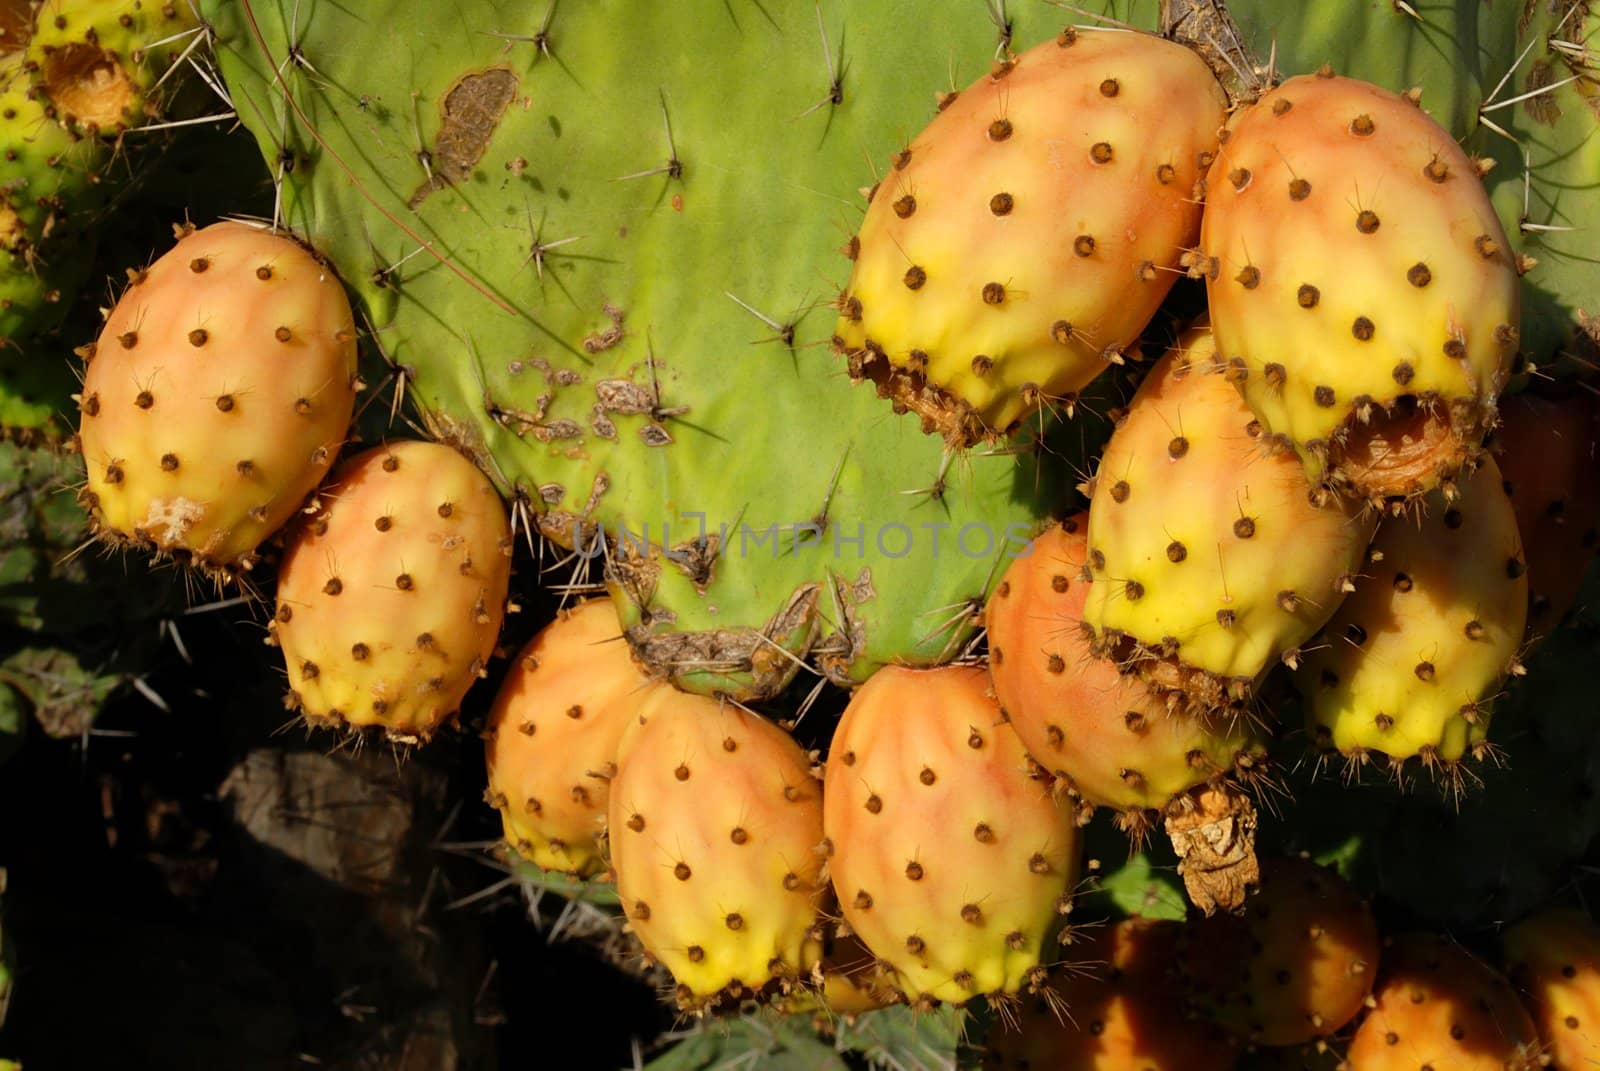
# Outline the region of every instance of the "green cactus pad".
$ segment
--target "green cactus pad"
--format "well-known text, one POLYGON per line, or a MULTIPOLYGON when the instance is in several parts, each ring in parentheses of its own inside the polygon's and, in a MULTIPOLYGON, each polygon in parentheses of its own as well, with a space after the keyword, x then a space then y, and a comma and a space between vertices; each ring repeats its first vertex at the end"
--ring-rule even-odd
MULTIPOLYGON (((1011 45, 1020 49, 1061 28, 1032 9, 996 20, 979 4, 948 2, 944 18, 909 0, 792 5, 594 3, 578 7, 469 0, 441 27, 419 0, 297 7, 291 0, 206 3, 227 84, 266 158, 284 174, 283 219, 329 256, 360 297, 377 342, 404 375, 432 433, 470 448, 519 506, 519 522, 584 555, 608 551, 607 575, 636 648, 684 688, 751 695, 775 693, 811 650, 833 679, 853 683, 889 661, 926 664, 951 658, 973 631, 983 595, 1056 494, 1027 444, 942 458, 940 445, 847 380, 825 347, 849 261, 839 254, 862 217, 863 189, 934 112, 936 92, 962 86, 1011 45), (406 61, 372 64, 374 48, 406 61)), ((1155 3, 1111 4, 1122 17, 1153 25, 1155 3)))

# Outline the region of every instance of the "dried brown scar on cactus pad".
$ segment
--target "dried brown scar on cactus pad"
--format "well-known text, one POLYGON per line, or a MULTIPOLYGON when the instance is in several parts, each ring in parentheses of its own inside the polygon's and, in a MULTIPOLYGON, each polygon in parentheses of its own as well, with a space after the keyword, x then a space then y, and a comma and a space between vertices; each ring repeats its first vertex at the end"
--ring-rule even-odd
POLYGON ((1408 501, 1452 480, 1479 455, 1517 348, 1520 319, 1519 267, 1471 158, 1410 99, 1348 78, 1303 76, 1291 79, 1233 118, 1224 156, 1212 168, 1201 246, 1221 266, 1207 286, 1217 344, 1232 377, 1269 435, 1284 436, 1300 449, 1310 478, 1355 499, 1408 501), (1226 171, 1250 173, 1248 184, 1220 181, 1226 171))
POLYGON ((856 263, 840 300, 835 342, 855 379, 872 381, 882 396, 920 416, 923 429, 961 447, 1001 436, 1041 408, 1072 410, 1079 391, 1130 348, 1178 277, 1181 260, 1198 233, 1197 183, 1214 152, 1226 101, 1205 63, 1179 45, 1142 33, 1085 31, 1026 50, 956 96, 898 158, 876 189, 859 232, 849 246, 856 263))

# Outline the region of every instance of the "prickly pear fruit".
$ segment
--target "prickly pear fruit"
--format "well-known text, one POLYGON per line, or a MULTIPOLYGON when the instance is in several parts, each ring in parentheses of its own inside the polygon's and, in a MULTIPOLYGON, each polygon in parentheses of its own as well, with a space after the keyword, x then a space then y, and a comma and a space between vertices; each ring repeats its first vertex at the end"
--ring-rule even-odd
POLYGON ((1494 449, 1524 545, 1529 587, 1529 626, 1536 634, 1546 635, 1560 624, 1576 602, 1584 574, 1596 554, 1600 516, 1600 410, 1591 394, 1580 391, 1559 400, 1526 392, 1507 399, 1500 409, 1501 423, 1493 436, 1494 449))
POLYGON ((502 684, 490 713, 487 734, 488 799, 501 813, 506 840, 520 854, 541 867, 587 877, 603 869, 599 845, 621 736, 651 689, 658 686, 637 665, 619 627, 612 600, 597 597, 562 612, 521 650, 502 684))
POLYGON ((1438 1071, 1529 1071, 1543 1066, 1535 1027, 1506 979, 1444 936, 1407 933, 1385 945, 1380 979, 1374 993, 1375 1004, 1361 1022, 1349 1046, 1347 1058, 1351 1071, 1417 1071, 1428 1066, 1438 1071))
POLYGON ((1042 978, 1052 925, 1066 904, 1077 871, 1079 842, 1070 807, 1052 791, 1048 776, 1034 771, 1021 741, 988 693, 988 674, 980 667, 960 665, 931 670, 883 668, 855 693, 835 731, 827 763, 824 824, 832 851, 829 868, 847 925, 876 955, 893 967, 907 997, 924 1004, 939 1000, 959 1004, 978 994, 1009 994, 1042 978))
POLYGON ((823 793, 807 754, 776 725, 734 704, 665 687, 653 690, 623 738, 608 806, 608 843, 619 895, 631 925, 649 953, 673 973, 680 1007, 694 1010, 746 995, 781 993, 808 975, 821 953, 820 913, 827 887, 819 845, 823 836, 823 793))
POLYGON ((1071 29, 1006 61, 946 103, 932 123, 899 154, 875 190, 859 233, 847 247, 856 260, 834 339, 855 379, 871 379, 884 396, 921 414, 924 429, 962 446, 1004 433, 1041 406, 1072 406, 1078 392, 1134 342, 1176 280, 1181 257, 1197 236, 1200 206, 1193 191, 1216 148, 1226 97, 1203 61, 1182 46, 1140 32, 1071 29))
POLYGON ((1055 777, 1080 807, 1080 820, 1099 805, 1119 810, 1123 827, 1137 834, 1149 826, 1148 810, 1163 808, 1176 796, 1197 785, 1236 773, 1247 777, 1266 759, 1260 729, 1248 718, 1169 710, 1167 704, 1135 675, 1121 673, 1110 662, 1093 657, 1081 621, 1091 582, 1085 579, 1087 513, 1079 513, 1035 538, 1030 553, 1011 562, 986 609, 991 674, 999 703, 1030 755, 1055 777))
POLYGON ((258 545, 291 518, 328 470, 345 438, 353 411, 357 360, 352 310, 339 282, 311 253, 285 236, 226 221, 198 231, 184 228, 176 245, 133 280, 107 318, 99 339, 84 350, 88 362, 80 399, 80 440, 89 475, 83 497, 106 539, 152 549, 223 572, 252 566, 258 545))
POLYGON ((832 1016, 856 1016, 898 1003, 899 998, 892 972, 855 936, 847 932, 836 932, 825 935, 825 948, 821 959, 813 969, 810 985, 793 991, 781 1005, 786 1014, 810 1012, 832 1016))
POLYGON ((1474 165, 1449 134, 1409 99, 1368 83, 1325 73, 1291 78, 1238 115, 1210 173, 1201 245, 1207 254, 1208 293, 1219 355, 1267 433, 1296 443, 1312 479, 1359 499, 1413 498, 1450 479, 1479 453, 1517 348, 1520 310, 1517 262, 1474 165))
POLYGON ((1190 932, 1182 961, 1194 995, 1208 1017, 1236 1036, 1258 1046, 1300 1045, 1335 1033, 1356 1017, 1375 983, 1380 949, 1376 919, 1357 891, 1333 871, 1299 858, 1263 859, 1259 891, 1247 901, 1243 917, 1218 914, 1199 922, 1190 932))
POLYGON ((1247 700, 1261 676, 1281 660, 1290 662, 1338 606, 1358 570, 1373 528, 1334 497, 1313 489, 1292 450, 1262 434, 1248 407, 1219 371, 1214 337, 1202 327, 1186 332, 1141 385, 1105 451, 1093 481, 1088 540, 1092 585, 1083 618, 1095 633, 1095 651, 1137 671, 1157 687, 1192 698, 1204 710, 1247 700))
POLYGON ((310 722, 382 727, 398 742, 423 742, 455 712, 471 684, 483 675, 502 623, 509 584, 511 538, 505 506, 483 472, 449 446, 412 440, 371 449, 344 462, 333 474, 314 508, 291 527, 278 579, 277 607, 271 627, 288 665, 289 702, 310 722))
POLYGON ((983 1066, 990 1071, 1227 1071, 1235 1065, 1239 1052, 1215 1027, 1184 1015, 1184 995, 1171 972, 1182 925, 1174 921, 1134 918, 1112 924, 1071 949, 1073 958, 1085 961, 1085 967, 1051 981, 1050 988, 1026 999, 1017 1028, 992 1030, 983 1066))
POLYGON ((1551 1066, 1560 1071, 1583 1071, 1600 1065, 1600 932, 1600 928, 1582 911, 1560 908, 1547 910, 1512 927, 1502 938, 1507 973, 1530 1009, 1539 1033, 1553 1056, 1551 1066))
POLYGON ((1375 751, 1396 760, 1419 756, 1426 768, 1486 754, 1491 699, 1508 673, 1517 671, 1527 611, 1526 558, 1497 465, 1486 456, 1477 472, 1463 482, 1453 505, 1437 490, 1425 500, 1423 517, 1392 517, 1379 529, 1361 579, 1324 630, 1325 640, 1304 659, 1295 679, 1307 707, 1310 730, 1323 750, 1336 750, 1360 765, 1375 751))
POLYGON ((200 31, 196 7, 185 0, 46 0, 39 10, 26 54, 37 70, 37 89, 52 103, 61 121, 87 134, 117 134, 131 126, 138 126, 161 109, 155 93, 169 67, 174 64, 200 31))

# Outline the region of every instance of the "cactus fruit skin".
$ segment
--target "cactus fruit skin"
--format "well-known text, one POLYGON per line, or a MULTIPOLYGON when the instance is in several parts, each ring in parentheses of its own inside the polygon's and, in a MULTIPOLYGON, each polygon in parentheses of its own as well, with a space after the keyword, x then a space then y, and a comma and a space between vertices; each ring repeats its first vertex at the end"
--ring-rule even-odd
POLYGON ((1555 1071, 1580 1071, 1600 1064, 1600 1034, 1595 1029, 1600 1020, 1600 928, 1583 912, 1568 908, 1548 909, 1511 927, 1501 938, 1508 975, 1528 1006, 1542 1039, 1549 1047, 1555 1071))
POLYGON ((1322 749, 1335 749, 1358 763, 1375 751, 1396 760, 1419 756, 1427 767, 1485 754, 1491 699, 1508 673, 1516 671, 1526 623, 1528 596, 1526 561, 1511 504, 1494 461, 1486 456, 1477 472, 1463 482, 1453 505, 1437 491, 1425 500, 1422 518, 1392 517, 1377 531, 1363 575, 1324 631, 1325 641, 1303 660, 1294 680, 1306 703, 1310 731, 1322 749))
POLYGON ((1180 45, 1142 33, 1070 30, 1002 62, 963 92, 945 99, 939 116, 907 146, 878 185, 851 249, 856 264, 842 302, 835 346, 847 354, 852 379, 872 379, 881 393, 919 413, 924 429, 962 446, 998 437, 1043 405, 1074 404, 1077 393, 1132 345, 1176 280, 1181 257, 1197 238, 1200 206, 1192 191, 1216 147, 1227 97, 1203 61, 1180 45))
POLYGON ((1060 1068, 1064 1071, 1231 1071, 1240 1053, 1214 1027, 1185 1015, 1183 990, 1171 973, 1182 927, 1176 921, 1133 918, 1111 924, 1068 950, 1072 959, 1084 961, 1084 969, 1053 981, 1054 1000, 1041 995, 1026 998, 1019 1028, 992 1030, 983 1066, 988 1071, 1037 1071, 1060 1068))
POLYGON ((1414 1071, 1425 1066, 1453 1071, 1531 1071, 1542 1066, 1539 1039, 1534 1026, 1507 979, 1443 936, 1414 933, 1401 935, 1384 946, 1382 971, 1373 995, 1375 1003, 1357 1029, 1346 1054, 1351 1071, 1414 1071))
POLYGON ((1358 891, 1334 871, 1297 858, 1262 859, 1259 891, 1247 901, 1243 917, 1221 914, 1199 921, 1189 933, 1183 957, 1184 970, 1204 1014, 1234 1035, 1256 1046, 1296 1046, 1335 1034, 1356 1017, 1374 985, 1381 946, 1376 919, 1358 891))
POLYGON ((160 114, 162 101, 156 89, 168 67, 175 63, 199 27, 194 5, 180 0, 42 0, 26 51, 29 62, 36 70, 36 86, 51 101, 62 122, 89 135, 114 135, 160 114))
POLYGON ((849 929, 897 973, 900 987, 916 1004, 939 1000, 958 1005, 979 994, 1011 994, 1042 977, 1051 928, 1070 893, 1078 867, 1079 837, 1068 802, 1052 789, 1047 776, 1035 772, 1019 737, 1003 719, 981 667, 959 665, 926 671, 887 666, 857 690, 835 731, 827 762, 824 821, 831 850, 829 869, 849 929))
POLYGON ((1493 436, 1493 447, 1524 545, 1530 596, 1528 624, 1535 635, 1546 635, 1561 624, 1578 600, 1582 579, 1596 552, 1600 509, 1600 408, 1586 391, 1575 391, 1565 398, 1546 398, 1528 391, 1510 398, 1501 406, 1501 423, 1493 436))
POLYGON ((80 398, 80 443, 89 472, 84 498, 105 538, 145 546, 220 570, 250 567, 260 543, 288 521, 328 470, 345 440, 356 390, 356 343, 351 309, 340 284, 309 252, 288 238, 229 221, 188 233, 128 286, 91 347, 80 398))
POLYGON ((1372 521, 1357 516, 1335 496, 1317 493, 1293 453, 1259 432, 1254 416, 1224 376, 1216 373, 1218 351, 1210 333, 1199 327, 1185 333, 1140 386, 1105 451, 1094 478, 1087 536, 1093 585, 1083 612, 1099 653, 1136 668, 1150 682, 1193 698, 1204 710, 1248 699, 1260 677, 1280 661, 1290 661, 1336 609, 1358 570, 1372 531, 1372 521))
POLYGON ((1208 200, 1201 242, 1211 266, 1207 288, 1218 351, 1266 434, 1285 437, 1299 447, 1311 478, 1358 499, 1413 498, 1450 479, 1480 451, 1520 337, 1520 296, 1516 259, 1475 168, 1448 133, 1405 97, 1355 79, 1318 75, 1291 78, 1234 119, 1226 145, 1207 177, 1208 200))
POLYGON ((638 666, 618 627, 615 609, 607 599, 596 598, 564 610, 519 652, 493 701, 487 731, 488 799, 501 813, 506 842, 517 852, 542 868, 588 878, 604 868, 598 837, 602 834, 621 735, 655 684, 638 666))
POLYGON ((608 844, 619 895, 634 933, 676 979, 678 1004, 687 1010, 708 1007, 743 991, 786 990, 808 975, 821 956, 820 912, 827 886, 823 871, 823 791, 806 753, 776 725, 731 703, 661 687, 653 690, 623 738, 608 806, 608 844))
POLYGON ((512 543, 507 512, 492 484, 468 459, 446 445, 410 440, 370 449, 342 463, 319 494, 316 510, 302 515, 290 529, 278 578, 277 609, 270 627, 288 665, 289 700, 310 722, 383 727, 394 741, 423 742, 456 711, 468 688, 483 674, 499 633, 508 592, 512 543))
POLYGON ((1087 812, 1100 805, 1124 812, 1124 825, 1133 830, 1143 828, 1145 810, 1165 807, 1172 798, 1209 780, 1251 769, 1266 758, 1260 731, 1249 718, 1173 710, 1136 675, 1120 673, 1109 661, 1093 657, 1081 621, 1092 582, 1085 580, 1087 513, 1080 513, 1047 530, 1034 540, 1031 553, 1010 564, 986 609, 991 675, 999 704, 1032 757, 1063 783, 1087 812))

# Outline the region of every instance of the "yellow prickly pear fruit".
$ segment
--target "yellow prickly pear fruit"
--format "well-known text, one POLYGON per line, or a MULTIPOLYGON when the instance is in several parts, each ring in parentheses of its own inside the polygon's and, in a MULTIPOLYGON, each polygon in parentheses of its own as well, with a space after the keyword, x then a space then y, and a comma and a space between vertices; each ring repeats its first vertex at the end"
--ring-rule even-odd
POLYGON ((1424 515, 1389 518, 1379 530, 1356 588, 1325 627, 1325 641, 1306 656, 1295 677, 1318 745, 1360 763, 1376 752, 1397 761, 1416 756, 1429 768, 1485 753, 1491 701, 1509 672, 1517 670, 1528 608, 1526 561, 1513 510, 1496 464, 1486 457, 1477 472, 1461 484, 1453 506, 1437 491, 1426 499, 1424 515))
POLYGON ((355 329, 350 303, 334 274, 296 241, 264 229, 226 221, 201 230, 184 229, 177 245, 133 279, 110 313, 97 341, 82 350, 88 361, 80 397, 80 444, 89 477, 83 496, 103 536, 227 573, 253 565, 258 545, 287 522, 330 468, 347 434, 357 386, 355 329))
POLYGON ((641 670, 620 630, 614 605, 609 598, 595 598, 563 611, 519 652, 493 703, 486 734, 488 801, 500 811, 507 844, 542 868, 588 877, 604 869, 600 845, 620 738, 652 687, 660 687, 641 670))
POLYGON ((822 954, 821 910, 828 885, 823 873, 822 786, 813 773, 811 758, 778 726, 736 705, 668 687, 653 689, 623 738, 608 805, 608 843, 620 901, 645 949, 673 973, 680 1007, 699 1010, 742 995, 781 993, 808 976, 822 954))
POLYGON ((1106 448, 1093 481, 1088 531, 1088 561, 1093 581, 1082 617, 1095 633, 1095 650, 1165 691, 1191 700, 1202 711, 1248 700, 1261 676, 1281 661, 1294 662, 1302 645, 1323 625, 1349 590, 1373 531, 1373 519, 1358 516, 1336 497, 1313 488, 1292 449, 1265 435, 1247 406, 1219 371, 1213 334, 1201 326, 1185 333, 1142 383, 1106 448))
POLYGON ((1450 134, 1406 96, 1326 72, 1291 78, 1237 115, 1210 173, 1201 245, 1216 268, 1206 283, 1218 354, 1268 435, 1285 437, 1299 448, 1311 479, 1361 500, 1412 499, 1450 480, 1480 453, 1517 347, 1520 318, 1518 263, 1473 163, 1450 134))
POLYGON ((310 722, 380 727, 399 742, 424 742, 456 711, 472 683, 482 676, 500 631, 508 592, 512 541, 505 506, 492 484, 472 462, 447 445, 404 440, 356 455, 336 469, 313 511, 301 517, 289 533, 279 576, 273 633, 286 658, 291 702, 310 722))
POLYGON ((1071 805, 1032 761, 991 695, 984 668, 965 665, 918 671, 893 666, 882 669, 856 692, 835 731, 826 767, 826 830, 832 850, 829 867, 845 921, 862 942, 895 971, 900 989, 917 1003, 962 1003, 980 994, 1005 995, 1039 981, 1054 950, 1051 935, 1077 875, 1079 839, 1071 805))
POLYGON ((834 340, 855 379, 871 379, 883 396, 920 414, 924 429, 960 446, 999 436, 1045 405, 1071 408, 1077 393, 1134 343, 1181 272, 1176 270, 1197 236, 1201 216, 1196 184, 1214 154, 1226 107, 1225 95, 1203 60, 1181 45, 1139 32, 1071 29, 1006 61, 964 91, 947 99, 940 115, 900 153, 873 195, 859 233, 846 248, 855 259, 834 340))

